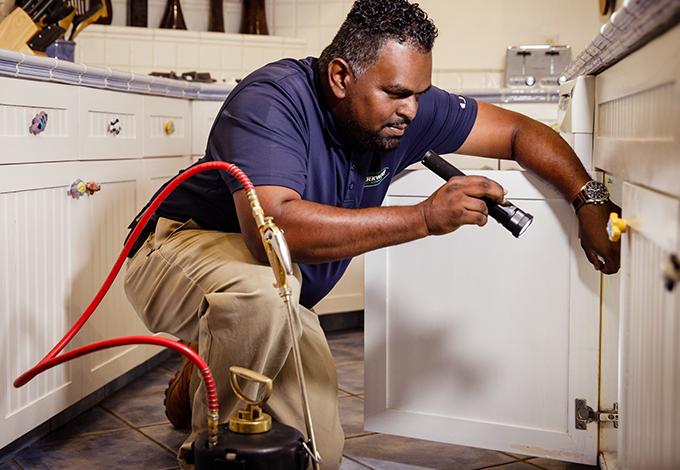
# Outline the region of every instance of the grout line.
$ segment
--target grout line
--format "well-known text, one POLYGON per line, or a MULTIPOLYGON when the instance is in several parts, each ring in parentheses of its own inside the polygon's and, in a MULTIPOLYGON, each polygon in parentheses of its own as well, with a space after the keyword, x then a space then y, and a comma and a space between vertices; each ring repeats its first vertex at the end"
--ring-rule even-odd
POLYGON ((502 468, 502 467, 518 463, 521 461, 514 460, 516 461, 512 461, 488 466, 480 467, 475 468, 475 470, 482 470, 491 469, 502 468))
POLYGON ((534 457, 528 456, 522 456, 518 457, 508 452, 502 451, 496 451, 502 454, 515 459, 520 462, 525 461, 532 458, 534 457))
POLYGON ((105 410, 122 421, 127 425, 133 430, 159 446, 164 450, 166 450, 176 457, 177 451, 169 448, 169 447, 146 434, 127 420, 116 413, 112 411, 102 407, 105 410))
POLYGON ((350 436, 345 438, 345 441, 360 438, 375 435, 380 434, 376 432, 365 432, 367 433, 358 434, 350 436))
POLYGON ((14 465, 15 468, 20 470, 24 470, 24 467, 19 464, 16 460, 16 459, 12 458, 9 462, 14 465))
POLYGON ((375 470, 371 467, 351 457, 344 454, 343 453, 343 458, 344 458, 353 462, 363 467, 367 468, 371 470, 375 470))
POLYGON ((343 392, 349 395, 357 397, 360 395, 362 395, 362 400, 363 398, 363 392, 358 393, 352 392, 338 386, 338 390, 343 392))

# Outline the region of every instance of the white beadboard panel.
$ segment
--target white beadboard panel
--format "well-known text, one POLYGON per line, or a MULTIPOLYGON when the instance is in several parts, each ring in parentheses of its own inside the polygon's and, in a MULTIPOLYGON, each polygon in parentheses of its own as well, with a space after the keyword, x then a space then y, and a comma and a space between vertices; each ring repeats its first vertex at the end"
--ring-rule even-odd
MULTIPOLYGON (((10 214, 13 221, 5 230, 3 241, 3 276, 7 284, 5 303, 6 324, 4 329, 6 354, 4 358, 6 377, 16 377, 37 363, 65 331, 70 319, 69 298, 70 294, 69 275, 71 247, 68 235, 73 228, 67 227, 71 220, 70 205, 65 196, 66 188, 59 187, 36 190, 2 194, 3 214, 10 214)), ((18 390, 10 389, 6 416, 15 413, 31 402, 53 392, 71 380, 70 365, 62 365, 41 375, 30 385, 18 390)))
POLYGON ((672 139, 675 131, 673 117, 674 111, 673 107, 674 83, 666 83, 653 88, 605 102, 600 103, 598 116, 598 137, 605 138, 615 138, 638 139, 648 138, 655 139, 672 139))
POLYGON ((680 201, 630 184, 624 184, 624 216, 631 224, 628 233, 624 235, 622 249, 623 282, 621 323, 620 392, 619 467, 626 468, 676 469, 680 467, 680 448, 677 444, 680 437, 680 289, 676 287, 671 293, 664 288, 661 269, 669 255, 680 253, 680 201), (665 212, 665 217, 659 217, 661 212, 665 212))
POLYGON ((596 102, 593 158, 595 166, 620 177, 627 181, 661 191, 680 198, 680 166, 676 164, 680 150, 680 69, 677 58, 680 28, 675 28, 596 76, 595 97, 596 102))
POLYGON ((11 78, 0 78, 0 148, 0 164, 9 163, 20 163, 42 161, 75 160, 77 155, 78 117, 78 87, 47 83, 42 83, 38 86, 36 82, 11 78), (37 135, 32 135, 29 131, 33 118, 42 110, 47 113, 47 124, 44 131, 37 135))
MULTIPOLYGON (((123 247, 123 243, 128 231, 127 226, 138 211, 139 171, 132 172, 125 178, 107 178, 102 170, 113 162, 101 162, 102 166, 97 168, 95 174, 101 173, 99 181, 102 187, 101 191, 85 201, 86 205, 85 218, 81 223, 87 223, 91 228, 88 234, 87 242, 83 242, 88 258, 87 268, 79 276, 75 296, 80 306, 87 305, 109 273, 123 247)), ((124 275, 122 272, 116 279, 108 293, 84 328, 82 333, 87 342, 99 341, 110 338, 140 334, 149 334, 128 302, 123 289, 124 275)), ((97 352, 88 356, 83 381, 85 393, 93 391, 119 376, 156 352, 157 348, 137 346, 126 346, 97 352)))
MULTIPOLYGON (((57 342, 69 328, 74 318, 71 302, 71 281, 75 266, 73 262, 73 233, 78 229, 73 224, 74 201, 66 196, 66 186, 53 183, 21 191, 10 191, 4 184, 0 197, 0 211, 5 222, 0 230, 0 286, 3 294, 0 299, 0 329, 2 337, 2 357, 0 371, 6 388, 0 399, 0 409, 3 425, 0 429, 0 448, 71 404, 79 397, 80 379, 70 364, 61 365, 42 373, 22 388, 16 390, 9 384, 19 375, 35 365, 57 342)), ((30 179, 30 171, 22 171, 24 180, 30 179)))

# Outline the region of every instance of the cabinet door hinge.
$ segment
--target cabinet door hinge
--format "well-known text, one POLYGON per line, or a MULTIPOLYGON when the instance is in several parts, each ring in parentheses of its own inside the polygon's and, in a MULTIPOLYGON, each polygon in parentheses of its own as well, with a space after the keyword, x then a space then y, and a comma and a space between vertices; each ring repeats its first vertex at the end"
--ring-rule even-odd
POLYGON ((583 430, 587 430, 587 424, 593 422, 613 422, 614 428, 618 428, 619 421, 618 406, 617 402, 614 403, 612 409, 606 410, 594 411, 587 403, 585 399, 575 399, 575 425, 576 429, 583 430))

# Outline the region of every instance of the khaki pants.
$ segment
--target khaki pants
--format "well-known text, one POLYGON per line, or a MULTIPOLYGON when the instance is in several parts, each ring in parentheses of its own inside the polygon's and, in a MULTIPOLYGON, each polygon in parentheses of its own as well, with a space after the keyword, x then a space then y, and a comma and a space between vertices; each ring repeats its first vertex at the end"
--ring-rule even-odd
MULTIPOLYGON (((170 333, 187 342, 198 342, 200 354, 208 364, 216 381, 220 407, 220 422, 227 421, 239 404, 229 385, 228 367, 236 364, 254 370, 274 379, 274 391, 265 408, 274 420, 294 427, 306 434, 299 389, 292 356, 286 308, 273 285, 273 271, 253 258, 239 234, 203 230, 192 221, 182 223, 160 218, 155 231, 129 262, 125 282, 126 295, 150 331, 170 333)), ((344 441, 338 410, 336 369, 317 315, 300 306, 301 327, 297 326, 301 352, 318 450, 322 456, 324 469, 339 469, 344 441)), ((193 379, 192 434, 185 445, 190 443, 196 433, 206 428, 207 412, 205 388, 197 373, 193 379)), ((296 303, 300 293, 300 272, 296 265, 295 276, 289 276, 288 282, 296 303)), ((245 392, 254 397, 253 388, 245 387, 245 392)))

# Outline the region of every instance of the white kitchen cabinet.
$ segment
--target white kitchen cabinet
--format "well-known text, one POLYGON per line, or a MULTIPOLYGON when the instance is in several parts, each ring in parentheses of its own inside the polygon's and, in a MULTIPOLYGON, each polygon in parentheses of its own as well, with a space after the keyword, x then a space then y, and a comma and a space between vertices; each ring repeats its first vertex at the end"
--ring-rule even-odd
POLYGON ((217 115, 223 104, 223 101, 196 101, 192 103, 192 155, 202 157, 205 153, 208 136, 217 115))
MULTIPOLYGON (((576 219, 569 204, 559 194, 525 171, 474 171, 502 183, 514 203, 535 217, 533 224, 519 240, 491 219, 484 228, 465 226, 451 234, 387 248, 366 255, 365 378, 365 430, 592 464, 597 460, 597 427, 593 424, 582 430, 575 427, 575 399, 584 399, 594 409, 598 405, 599 274, 591 268, 579 246, 576 219)), ((443 183, 437 176, 425 169, 407 173, 391 185, 386 205, 409 205, 419 203, 443 183)))
POLYGON ((65 194, 73 178, 63 163, 42 164, 42 171, 36 171, 36 165, 3 165, 0 169, 0 210, 3 220, 0 232, 0 285, 2 292, 0 303, 0 327, 3 349, 0 371, 3 391, 0 400, 0 448, 32 429, 81 398, 82 378, 79 365, 74 362, 61 365, 36 377, 29 385, 17 390, 10 385, 14 379, 34 365, 52 348, 68 329, 79 314, 72 302, 74 281, 87 262, 87 258, 79 256, 78 235, 80 228, 77 224, 79 205, 65 194))
POLYGON ((145 137, 143 147, 144 157, 172 156, 191 155, 191 101, 185 100, 154 96, 144 96, 144 119, 145 137))
POLYGON ((143 135, 144 131, 143 100, 142 96, 134 94, 88 88, 81 88, 80 93, 80 149, 79 154, 84 159, 107 159, 140 158, 142 154, 143 135))
MULTIPOLYGON (((0 232, 0 286, 2 290, 0 320, 4 352, 0 367, 4 392, 0 397, 0 449, 19 437, 156 354, 160 348, 151 346, 126 346, 93 353, 45 372, 19 390, 10 385, 17 376, 36 364, 62 337, 86 308, 109 273, 122 248, 129 223, 162 183, 190 164, 191 119, 190 100, 140 96, 135 94, 7 78, 0 78, 0 144, 7 150, 0 153, 0 212, 3 222, 0 232), (101 184, 101 191, 75 199, 68 194, 69 187, 76 179, 101 184), (29 135, 28 128, 33 115, 42 109, 48 113, 47 128, 38 135, 29 135), (164 125, 173 119, 174 131, 166 133, 164 125), (145 150, 154 158, 143 158, 145 150), (117 119, 116 127, 109 125, 117 119)), ((128 303, 120 276, 91 318, 70 344, 69 349, 115 337, 149 333, 128 303)))
POLYGON ((79 126, 78 93, 77 87, 66 87, 61 85, 0 77, 0 164, 74 160, 78 152, 78 142, 77 138, 79 126), (43 131, 35 135, 28 131, 34 118, 43 111, 47 116, 46 125, 43 131))
POLYGON ((680 328, 680 285, 666 285, 665 276, 678 278, 680 267, 673 268, 669 258, 680 255, 680 200, 627 182, 623 188, 623 218, 630 224, 622 239, 622 271, 620 346, 620 411, 619 460, 624 468, 677 469, 680 465, 680 328))
POLYGON ((680 118, 680 65, 677 60, 677 45, 680 38, 680 30, 676 27, 596 76, 595 89, 594 149, 593 158, 595 165, 623 181, 622 214, 630 227, 622 236, 622 246, 618 358, 618 400, 620 413, 615 460, 618 468, 640 468, 671 469, 680 468, 680 341, 680 296, 677 285, 670 291, 664 285, 664 271, 673 271, 669 266, 670 257, 680 253, 680 118))

